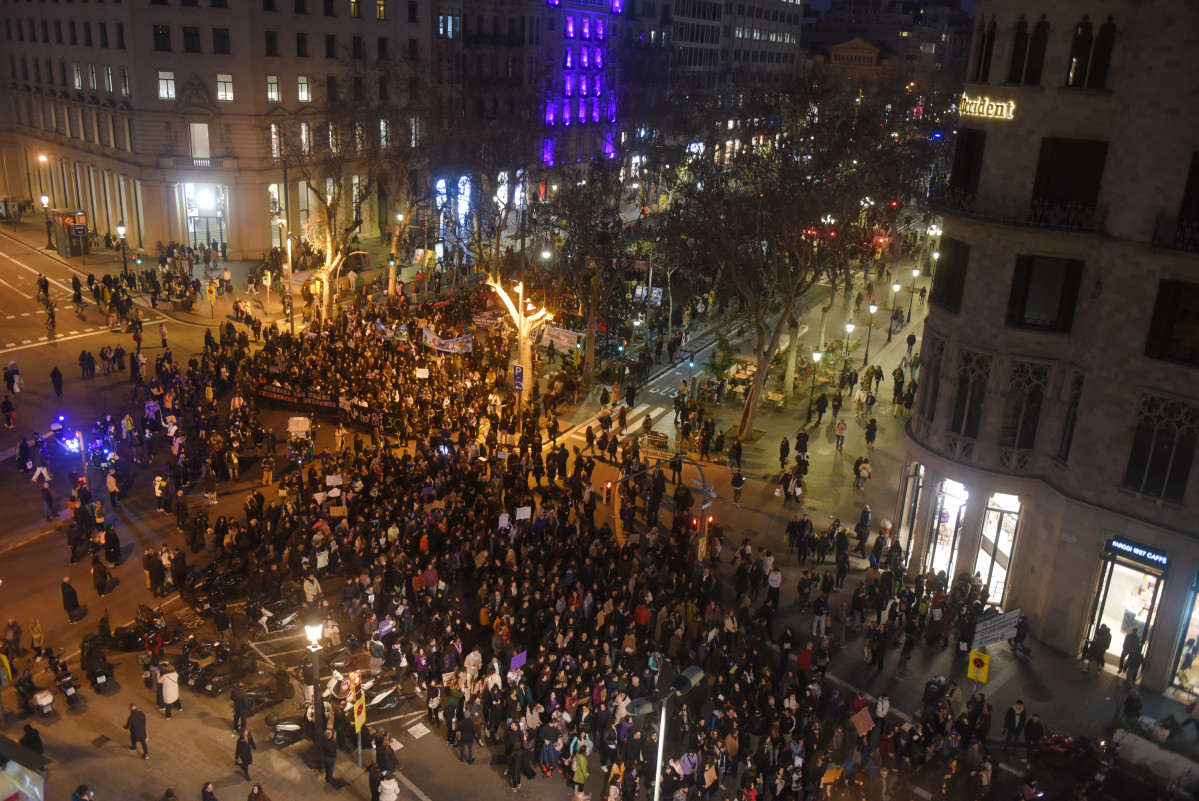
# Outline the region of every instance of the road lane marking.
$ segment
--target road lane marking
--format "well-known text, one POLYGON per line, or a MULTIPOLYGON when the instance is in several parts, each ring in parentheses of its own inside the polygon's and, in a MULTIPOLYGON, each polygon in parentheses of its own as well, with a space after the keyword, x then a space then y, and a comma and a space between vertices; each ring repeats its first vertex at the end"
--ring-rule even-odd
POLYGON ((74 336, 58 336, 54 340, 41 343, 36 343, 30 344, 33 340, 23 340, 21 344, 7 343, 4 348, 0 353, 6 353, 12 351, 16 351, 25 350, 30 348, 47 346, 58 343, 90 336, 90 334, 84 333, 74 336))

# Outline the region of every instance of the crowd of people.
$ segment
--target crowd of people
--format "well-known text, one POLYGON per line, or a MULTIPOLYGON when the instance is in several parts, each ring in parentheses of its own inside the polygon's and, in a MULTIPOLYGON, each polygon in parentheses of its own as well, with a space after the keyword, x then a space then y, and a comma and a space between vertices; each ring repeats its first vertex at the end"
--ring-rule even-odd
MULTIPOLYGON (((556 442, 554 410, 572 397, 564 377, 551 379, 543 401, 518 405, 507 383, 514 334, 501 323, 485 331, 474 318, 487 305, 484 293, 470 290, 435 303, 361 302, 295 337, 267 325, 259 348, 231 320, 206 334, 205 348, 182 364, 163 351, 133 395, 138 421, 115 432, 116 444, 159 459, 158 506, 228 571, 240 576, 249 596, 266 600, 292 593, 325 628, 328 643, 352 631, 364 643, 372 668, 422 691, 429 719, 471 763, 476 742, 503 749, 507 780, 515 791, 535 775, 601 793, 610 801, 630 801, 653 784, 659 738, 667 745, 661 790, 678 801, 704 799, 907 798, 918 780, 942 798, 983 798, 991 787, 991 707, 981 695, 965 701, 953 683, 929 702, 916 726, 902 728, 885 695, 874 703, 830 681, 827 672, 861 632, 864 658, 881 671, 901 639, 903 660, 922 638, 935 648, 968 641, 988 599, 979 583, 929 574, 904 583, 905 553, 880 529, 868 554, 869 507, 854 531, 868 568, 859 584, 846 587, 851 550, 848 531, 839 525, 817 534, 806 516, 792 518, 779 554, 743 541, 725 567, 719 525, 710 530, 703 559, 681 461, 668 465, 674 485, 672 516, 658 516, 669 484, 662 466, 651 468, 634 436, 597 453, 556 442), (340 406, 379 412, 368 429, 339 426, 333 444, 281 474, 282 495, 247 494, 244 524, 196 511, 196 481, 211 503, 218 487, 257 461, 272 481, 278 438, 260 419, 260 395, 271 388, 336 396, 340 406), (671 705, 666 731, 657 731, 656 716, 635 717, 630 702, 663 691, 671 676, 695 665, 704 669, 704 681, 671 705), (592 476, 605 452, 626 480, 618 520, 596 519, 601 496, 592 476), (803 572, 794 597, 784 598, 779 560, 794 554, 803 572), (777 625, 775 616, 796 604, 811 617, 811 633, 777 625), (438 351, 425 342, 424 327, 446 341, 472 334, 470 351, 438 351), (827 556, 837 568, 819 574, 827 556)), ((380 732, 371 797, 392 801, 394 760, 380 732)), ((156 557, 163 566, 155 594, 187 578, 172 552, 146 555, 147 575, 156 557)), ((78 533, 93 536, 97 499, 76 481, 78 533)), ((679 424, 704 425, 704 410, 691 399, 679 424)), ((330 724, 341 744, 351 726, 339 706, 330 724)))

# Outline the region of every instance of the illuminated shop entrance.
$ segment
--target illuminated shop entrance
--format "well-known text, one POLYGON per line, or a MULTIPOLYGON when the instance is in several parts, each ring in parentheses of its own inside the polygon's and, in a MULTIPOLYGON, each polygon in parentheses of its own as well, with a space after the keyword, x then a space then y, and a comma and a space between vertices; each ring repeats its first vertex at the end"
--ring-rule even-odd
POLYGON ((988 602, 1002 605, 1007 588, 1011 561, 1020 515, 1020 502, 1018 496, 996 493, 988 500, 975 568, 988 592, 988 602))
POLYGON ((914 530, 917 511, 924 480, 924 466, 916 462, 909 465, 902 490, 898 524, 895 529, 896 542, 902 547, 907 561, 911 561, 911 543, 914 530))
POLYGON ((188 243, 193 247, 199 247, 206 244, 218 248, 223 244, 227 244, 227 191, 223 185, 187 183, 183 185, 188 243))
POLYGON ((962 527, 969 495, 964 485, 952 480, 944 479, 937 492, 934 514, 930 522, 930 534, 924 562, 924 569, 945 574, 947 581, 952 582, 962 527))
POLYGON ((1175 669, 1172 677, 1171 686, 1182 689, 1193 696, 1199 694, 1199 656, 1199 573, 1192 578, 1190 593, 1190 601, 1186 608, 1185 622, 1175 655, 1174 663, 1175 669))
POLYGON ((1106 624, 1111 631, 1112 639, 1107 653, 1118 659, 1122 649, 1124 636, 1135 628, 1141 636, 1143 654, 1147 649, 1146 644, 1153 634, 1157 606, 1168 570, 1168 559, 1164 554, 1128 540, 1112 539, 1107 542, 1102 554, 1103 564, 1088 627, 1086 643, 1090 643, 1101 624, 1106 624))

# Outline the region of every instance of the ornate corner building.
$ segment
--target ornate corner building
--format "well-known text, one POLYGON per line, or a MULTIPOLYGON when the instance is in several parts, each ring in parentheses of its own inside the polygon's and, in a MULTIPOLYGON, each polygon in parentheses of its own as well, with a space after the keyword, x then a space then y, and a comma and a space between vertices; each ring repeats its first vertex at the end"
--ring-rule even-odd
POLYGON ((1125 634, 1135 628, 1145 642, 1142 682, 1155 689, 1194 682, 1183 661, 1199 635, 1196 444, 1199 439, 1199 121, 1189 35, 1199 28, 1199 7, 1167 0, 1045 3, 985 0, 980 4, 951 173, 931 187, 930 205, 945 218, 920 351, 920 390, 911 420, 896 520, 914 570, 977 574, 995 604, 1029 613, 1036 636, 1064 652, 1080 653, 1102 623, 1113 631, 1109 661, 1118 661, 1125 634))

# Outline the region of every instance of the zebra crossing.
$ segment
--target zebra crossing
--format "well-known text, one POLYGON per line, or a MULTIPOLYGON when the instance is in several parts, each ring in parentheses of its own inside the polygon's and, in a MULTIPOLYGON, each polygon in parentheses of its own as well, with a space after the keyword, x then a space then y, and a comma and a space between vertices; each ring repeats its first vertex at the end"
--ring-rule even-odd
MULTIPOLYGON (((650 421, 650 430, 659 430, 668 431, 673 435, 673 407, 648 404, 636 405, 627 415, 627 422, 623 436, 644 432, 646 419, 650 421)), ((559 437, 559 442, 586 442, 586 430, 589 425, 598 438, 601 431, 599 423, 600 414, 597 413, 572 428, 559 437)), ((619 417, 618 413, 612 413, 612 431, 617 431, 619 417)))

